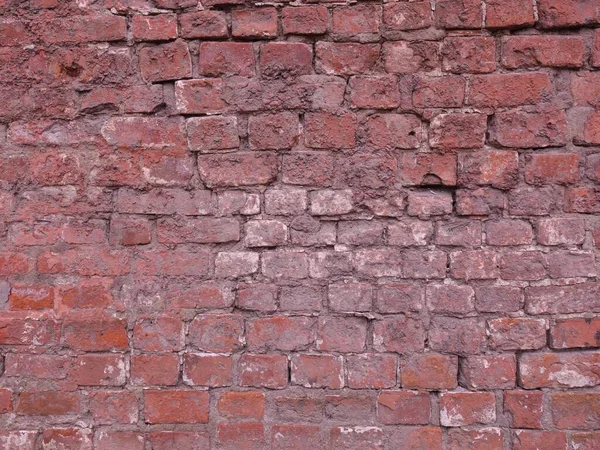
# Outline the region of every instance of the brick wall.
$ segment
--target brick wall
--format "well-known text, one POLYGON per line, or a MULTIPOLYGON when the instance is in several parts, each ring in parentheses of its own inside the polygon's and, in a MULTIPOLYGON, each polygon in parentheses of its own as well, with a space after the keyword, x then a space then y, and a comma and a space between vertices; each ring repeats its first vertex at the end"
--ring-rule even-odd
POLYGON ((600 247, 600 30, 599 0, 485 0, 361 1, 352 5, 313 0, 267 5, 235 0, 0 0, 0 450, 386 449, 391 450, 600 450, 600 292, 596 256, 600 247))

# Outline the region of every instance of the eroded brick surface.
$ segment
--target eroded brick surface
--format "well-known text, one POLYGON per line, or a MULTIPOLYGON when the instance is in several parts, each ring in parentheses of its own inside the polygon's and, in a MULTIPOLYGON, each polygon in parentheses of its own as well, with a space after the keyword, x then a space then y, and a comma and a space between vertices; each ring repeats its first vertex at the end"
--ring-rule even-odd
POLYGON ((267 450, 271 449, 470 450, 596 450, 600 448, 600 289, 598 278, 600 191, 600 3, 596 0, 411 0, 259 2, 252 0, 0 0, 0 259, 0 450, 267 450))

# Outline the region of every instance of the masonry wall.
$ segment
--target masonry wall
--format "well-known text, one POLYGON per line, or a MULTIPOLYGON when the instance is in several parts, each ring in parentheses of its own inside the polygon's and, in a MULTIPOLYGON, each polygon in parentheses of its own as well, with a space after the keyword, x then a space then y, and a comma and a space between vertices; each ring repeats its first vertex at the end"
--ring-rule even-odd
POLYGON ((596 0, 495 0, 361 1, 352 5, 313 0, 268 5, 231 0, 0 0, 0 449, 163 450, 236 449, 600 450, 600 290, 597 257, 600 246, 600 112, 600 2, 596 0))

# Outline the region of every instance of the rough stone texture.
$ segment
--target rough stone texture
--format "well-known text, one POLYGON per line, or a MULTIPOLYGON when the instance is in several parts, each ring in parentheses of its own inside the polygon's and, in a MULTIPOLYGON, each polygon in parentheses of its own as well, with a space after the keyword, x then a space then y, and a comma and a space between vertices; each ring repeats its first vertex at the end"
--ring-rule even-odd
POLYGON ((0 449, 13 450, 362 450, 600 450, 600 217, 600 2, 596 0, 307 0, 272 2, 245 0, 0 0, 0 265, 0 449))

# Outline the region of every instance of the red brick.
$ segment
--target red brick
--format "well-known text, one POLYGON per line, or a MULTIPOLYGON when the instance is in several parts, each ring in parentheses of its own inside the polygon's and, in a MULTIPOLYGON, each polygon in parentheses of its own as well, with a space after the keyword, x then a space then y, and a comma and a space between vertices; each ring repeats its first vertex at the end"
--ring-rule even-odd
POLYGON ((176 318, 166 316, 147 319, 138 321, 134 327, 133 344, 135 348, 145 351, 177 351, 182 349, 184 345, 184 335, 183 322, 176 318))
POLYGON ((171 244, 190 242, 191 243, 217 243, 234 242, 240 240, 240 227, 239 223, 236 219, 228 218, 211 218, 195 218, 175 219, 171 218, 159 219, 157 223, 157 238, 160 243, 171 244))
POLYGON ((255 115, 251 116, 248 121, 248 131, 250 148, 262 150, 271 150, 290 149, 296 145, 299 133, 299 120, 296 114, 289 112, 282 113, 255 115))
POLYGON ((396 385, 397 360, 396 355, 385 355, 373 353, 363 353, 365 354, 350 355, 346 357, 347 377, 348 387, 352 389, 376 389, 389 388, 396 385))
POLYGON ((120 117, 111 119, 102 126, 102 135, 109 144, 129 148, 163 148, 185 146, 185 141, 183 131, 183 123, 180 119, 139 117, 120 117))
POLYGON ((319 319, 317 334, 316 346, 319 351, 348 352, 361 352, 365 349, 367 333, 367 322, 364 318, 356 317, 347 317, 343 318, 329 317, 324 317, 319 319))
POLYGON ((451 427, 456 427, 475 424, 488 424, 496 422, 496 403, 494 393, 476 392, 449 392, 440 394, 440 422, 442 426, 451 427))
POLYGON ((158 431, 149 433, 149 439, 153 450, 167 450, 177 448, 183 448, 191 450, 203 450, 210 447, 210 438, 208 433, 204 432, 167 431, 158 431))
POLYGON ((294 185, 306 185, 320 187, 329 187, 332 183, 334 172, 333 170, 334 162, 332 157, 328 155, 319 153, 315 153, 293 152, 295 153, 283 156, 282 171, 282 180, 286 183, 294 185))
POLYGON ((444 40, 442 50, 442 66, 444 71, 455 73, 490 73, 494 71, 496 67, 495 48, 495 43, 493 38, 473 36, 474 37, 449 37, 444 40))
POLYGON ((547 255, 549 273, 551 278, 570 277, 593 277, 597 275, 595 257, 593 252, 577 251, 557 251, 547 255))
POLYGON ((381 14, 382 10, 380 5, 368 4, 350 6, 335 8, 333 11, 332 32, 336 39, 341 40, 352 40, 363 41, 376 40, 381 22, 381 14))
POLYGON ((400 276, 402 271, 401 268, 402 256, 399 250, 395 249, 363 249, 355 252, 354 259, 354 267, 360 274, 373 277, 400 276))
POLYGON ((335 149, 355 147, 356 121, 354 114, 348 113, 340 115, 336 115, 327 113, 308 113, 305 117, 304 129, 305 133, 305 144, 309 147, 319 149, 325 149, 330 148, 335 149))
POLYGON ((429 141, 432 148, 444 150, 465 149, 478 149, 483 147, 487 125, 487 116, 483 114, 443 113, 433 118, 430 124, 430 134, 429 141))
POLYGON ((580 283, 582 284, 558 286, 539 286, 526 288, 526 311, 530 314, 559 314, 589 312, 600 312, 600 306, 597 299, 597 292, 598 286, 594 283, 580 283))
POLYGON ((30 449, 34 449, 36 443, 36 439, 38 435, 38 431, 14 431, 2 430, 0 433, 0 444, 6 448, 12 448, 10 447, 16 445, 21 448, 29 450, 30 449))
POLYGON ((593 213, 600 212, 600 192, 596 189, 588 187, 573 187, 575 188, 570 188, 565 191, 565 211, 568 212, 593 213))
POLYGON ((316 425, 286 424, 284 425, 275 425, 272 427, 271 438, 273 450, 302 450, 307 447, 312 448, 322 448, 320 433, 320 427, 316 425))
POLYGON ((20 393, 16 409, 17 415, 40 416, 49 416, 66 415, 71 414, 76 415, 80 413, 81 407, 80 398, 79 394, 74 392, 54 391, 24 391, 20 393))
POLYGON ((295 351, 307 348, 311 345, 314 340, 314 329, 315 321, 308 317, 271 316, 273 317, 258 318, 247 321, 246 328, 246 333, 247 345, 250 350, 268 350, 295 351))
MULTIPOLYGON (((420 108, 445 108, 458 107, 462 106, 464 100, 465 82, 463 78, 456 76, 446 76, 442 77, 421 77, 417 78, 412 95, 412 102, 415 107, 420 108)), ((464 120, 476 118, 478 116, 462 116, 464 120)), ((461 116, 453 116, 456 121, 461 116)))
POLYGON ((600 398, 597 392, 586 393, 574 392, 555 392, 551 394, 551 407, 553 423, 558 429, 597 430, 600 426, 600 398))
POLYGON ((429 393, 418 392, 414 391, 382 391, 378 397, 377 406, 378 420, 384 424, 407 424, 411 425, 428 424, 430 420, 431 411, 429 393))
POLYGON ((17 284, 13 284, 10 289, 10 293, 8 299, 9 308, 13 310, 33 310, 50 309, 54 307, 55 290, 50 286, 36 286, 17 284))
POLYGON ((510 419, 511 426, 518 428, 542 428, 543 400, 543 392, 539 391, 526 391, 514 390, 514 391, 504 391, 504 410, 510 419))
POLYGON ((162 391, 156 390, 148 390, 144 392, 144 399, 145 403, 144 414, 146 423, 154 424, 171 423, 208 423, 209 396, 207 391, 169 390, 162 391))
POLYGON ((140 386, 168 386, 177 384, 179 376, 179 359, 176 354, 168 353, 162 354, 153 354, 133 355, 131 358, 131 383, 140 386))
POLYGON ((564 111, 555 111, 523 112, 518 110, 498 113, 494 115, 494 120, 490 129, 489 141, 493 143, 504 147, 515 148, 528 148, 533 147, 540 148, 552 146, 561 146, 566 144, 567 119, 564 111))
POLYGON ((379 450, 383 450, 383 431, 380 427, 369 426, 365 427, 361 426, 353 427, 335 427, 330 430, 329 443, 329 448, 333 450, 339 450, 365 448, 366 449, 379 450))
POLYGON ((388 226, 388 244, 405 247, 426 245, 432 239, 433 233, 433 224, 427 221, 415 220, 407 220, 409 219, 391 223, 388 226))
POLYGON ((246 252, 219 252, 215 259, 215 277, 220 278, 235 278, 252 274, 258 272, 259 261, 259 257, 258 253, 246 252))
POLYGON ((249 391, 242 392, 227 392, 223 393, 218 402, 218 411, 221 416, 231 419, 254 419, 259 420, 263 418, 265 407, 265 396, 263 392, 249 391))
POLYGON ((168 40, 177 38, 177 19, 176 15, 167 14, 155 15, 157 16, 134 15, 132 19, 132 32, 135 40, 144 41, 153 41, 168 40))
POLYGON ((499 318, 488 321, 490 347, 494 349, 505 350, 529 350, 541 348, 546 344, 546 327, 545 320, 541 319, 525 318, 499 318))
POLYGON ((65 321, 62 333, 65 344, 75 350, 88 351, 126 350, 128 347, 128 340, 125 320, 113 318, 108 318, 104 319, 73 319, 65 321))
POLYGON ((265 213, 273 215, 294 216, 304 213, 307 207, 307 194, 305 190, 291 187, 286 187, 284 188, 270 189, 265 192, 265 213))
POLYGON ((375 415, 376 400, 375 396, 369 393, 351 393, 339 395, 327 395, 325 398, 325 415, 327 419, 347 422, 354 421, 361 421, 365 417, 371 417, 375 415))
POLYGON ((379 58, 380 46, 376 44, 343 43, 323 42, 317 42, 315 47, 316 55, 316 68, 318 72, 334 75, 342 75, 365 74, 372 71, 379 58))
POLYGON ((205 10, 203 11, 196 11, 184 13, 179 15, 180 33, 181 37, 186 38, 215 38, 226 37, 228 33, 226 18, 226 14, 220 11, 205 10))
POLYGON ((274 42, 265 44, 261 47, 260 60, 261 73, 263 77, 272 78, 279 78, 294 77, 313 73, 312 65, 313 55, 311 46, 307 44, 296 42, 274 42))
POLYGON ((436 42, 420 41, 411 42, 399 41, 393 42, 384 42, 383 49, 384 64, 386 72, 404 74, 415 73, 420 71, 429 72, 439 67, 439 50, 440 44, 436 42))
POLYGON ((402 268, 404 278, 427 279, 432 279, 436 278, 440 279, 445 277, 447 268, 447 257, 445 253, 440 251, 407 250, 404 255, 403 270, 402 268))
POLYGON ((198 68, 200 75, 211 77, 219 77, 239 75, 240 76, 252 77, 255 73, 255 60, 253 48, 251 43, 229 42, 202 42, 199 48, 199 64, 198 68))
POLYGON ((122 355, 114 354, 87 354, 85 355, 80 355, 73 370, 72 377, 79 386, 121 386, 125 384, 127 375, 125 360, 122 355))
POLYGON ((278 167, 278 160, 274 154, 268 153, 259 154, 251 153, 231 153, 233 154, 215 155, 199 155, 198 162, 200 176, 206 185, 211 188, 216 187, 230 187, 247 186, 261 184, 268 184, 275 180, 278 167))
POLYGON ((571 90, 574 104, 581 106, 597 106, 600 102, 600 91, 598 84, 600 77, 597 72, 585 71, 579 71, 571 75, 571 90))
POLYGON ((430 27, 432 23, 432 17, 431 6, 424 1, 406 3, 404 2, 384 4, 383 15, 384 32, 403 31, 417 30, 430 27))
POLYGON ((240 144, 238 134, 237 119, 233 116, 216 116, 212 117, 197 117, 187 120, 186 125, 189 146, 191 151, 209 152, 216 150, 225 150, 238 148, 240 144))
POLYGON ((206 251, 192 252, 185 250, 161 251, 149 250, 138 254, 137 258, 133 263, 132 272, 147 275, 167 275, 178 276, 176 275, 202 276, 208 274, 209 264, 209 256, 206 251))
POLYGON ((44 42, 51 43, 80 43, 100 41, 116 41, 125 40, 126 36, 126 22, 125 17, 123 17, 107 13, 105 14, 77 15, 73 15, 69 17, 43 21, 40 25, 37 31, 44 42))
POLYGON ((120 189, 117 194, 116 203, 116 210, 121 213, 136 214, 146 214, 169 215, 177 214, 186 215, 207 215, 212 212, 211 201, 211 193, 207 190, 197 190, 189 192, 184 190, 174 189, 156 188, 143 193, 130 189, 120 189))
POLYGON ((471 430, 459 429, 450 429, 448 437, 448 448, 452 450, 478 450, 497 449, 499 450, 504 448, 503 429, 488 427, 471 430))
POLYGON ((277 300, 278 287, 270 284, 257 283, 255 284, 244 284, 238 285, 237 294, 237 300, 236 304, 239 308, 247 310, 269 311, 273 311, 277 309, 277 300))
POLYGON ((588 433, 573 433, 571 436, 571 445, 575 448, 582 450, 592 450, 600 445, 600 433, 596 432, 592 432, 588 433))
POLYGON ((487 151, 482 151, 469 154, 460 154, 458 158, 458 185, 462 186, 475 184, 484 186, 488 185, 500 189, 508 189, 513 187, 518 183, 519 161, 519 156, 516 151, 508 150, 491 150, 487 151))
POLYGON ((576 0, 565 2, 558 0, 541 0, 538 6, 538 10, 539 18, 538 23, 541 28, 555 28, 574 27, 591 24, 597 24, 599 21, 599 13, 593 2, 592 3, 582 0, 576 0))
POLYGON ((308 277, 308 260, 307 255, 303 252, 294 252, 270 251, 262 253, 262 273, 267 277, 273 279, 303 279, 308 277))
POLYGON ((552 93, 552 86, 548 76, 544 73, 531 72, 531 73, 498 74, 492 75, 480 75, 476 76, 471 79, 470 90, 465 104, 477 107, 508 107, 540 103, 549 98, 552 93))
POLYGON ((279 300, 279 309, 283 311, 316 311, 321 310, 324 297, 323 289, 319 287, 307 286, 293 286, 288 287, 283 287, 281 290, 279 300))
POLYGON ((550 331, 550 337, 549 346, 556 349, 575 348, 589 348, 600 347, 600 318, 595 317, 593 318, 573 318, 557 319, 551 324, 550 331))
POLYGON ((424 302, 424 289, 415 284, 407 283, 392 283, 382 285, 377 294, 375 301, 375 309, 381 313, 399 313, 409 311, 419 311, 423 308, 424 302))
POLYGON ((476 354, 482 351, 486 345, 486 334, 484 322, 476 318, 463 318, 445 317, 435 316, 430 324, 429 339, 429 347, 433 350, 439 352, 459 354, 476 354))
POLYGON ((534 4, 532 0, 486 0, 486 22, 485 24, 487 28, 515 28, 535 25, 534 4))
MULTIPOLYGON (((585 119, 585 122, 583 126, 583 131, 578 131, 578 134, 574 138, 575 143, 582 145, 592 145, 600 143, 600 115, 594 111, 589 113, 585 119)), ((592 162, 587 164, 590 166, 591 178, 597 179, 596 170, 598 157, 595 155, 588 155, 588 161, 592 162)))
POLYGON ((364 125, 363 132, 368 143, 377 148, 404 149, 409 149, 418 148, 422 138, 421 122, 415 115, 393 114, 376 114, 369 117, 364 125))
POLYGON ((513 312, 519 310, 523 302, 523 295, 520 288, 509 286, 483 286, 475 288, 475 305, 477 310, 481 312, 513 312))
POLYGON ((291 383, 309 388, 318 388, 341 389, 344 385, 343 364, 342 357, 323 354, 316 355, 302 354, 292 355, 290 362, 291 372, 291 383))
POLYGON ((421 219, 428 219, 432 216, 437 216, 449 214, 452 212, 453 204, 452 196, 447 192, 421 191, 411 191, 408 196, 408 207, 407 212, 409 216, 417 216, 421 219))
POLYGON ((360 108, 392 109, 398 107, 401 99, 396 77, 388 74, 383 76, 354 76, 350 78, 349 86, 351 90, 350 95, 351 100, 354 106, 360 108))
POLYGON ((427 288, 427 302, 429 310, 436 313, 445 313, 454 314, 452 313, 465 314, 474 310, 474 292, 472 288, 468 286, 456 285, 429 285, 427 288))
POLYGON ((536 450, 542 448, 550 450, 562 450, 567 448, 567 440, 566 433, 558 431, 518 430, 514 432, 513 447, 516 450, 536 450))
POLYGON ((98 439, 98 443, 97 450, 110 450, 116 448, 121 448, 131 450, 144 450, 145 446, 145 438, 143 434, 134 432, 124 431, 100 431, 98 439))
POLYGON ((56 428, 52 429, 47 429, 43 431, 39 449, 44 450, 70 448, 76 448, 82 450, 92 450, 93 446, 93 436, 91 430, 87 430, 74 428, 56 428))
POLYGON ((99 424, 112 424, 116 423, 125 424, 137 423, 139 414, 138 409, 138 400, 133 392, 125 391, 95 391, 90 394, 90 411, 95 422, 99 424))
POLYGON ((240 349, 244 344, 244 321, 241 315, 230 314, 226 315, 206 314, 204 315, 199 315, 190 323, 188 331, 188 342, 198 349, 205 352, 222 353, 230 353, 240 349))
POLYGON ((240 214, 245 216, 258 214, 260 211, 260 196, 256 193, 252 193, 236 190, 231 190, 227 191, 217 193, 218 205, 218 211, 217 215, 221 216, 225 215, 225 216, 237 214, 240 214))
POLYGON ((7 276, 21 274, 25 274, 31 271, 33 265, 30 259, 26 254, 15 252, 10 253, 8 252, 2 252, 0 255, 0 275, 7 276))
POLYGON ((436 26, 440 28, 451 29, 460 28, 458 29, 480 28, 483 24, 482 0, 442 0, 436 4, 436 8, 434 12, 436 26))
POLYGON ((455 278, 468 280, 475 279, 492 279, 498 276, 496 256, 494 252, 487 250, 474 250, 468 251, 458 251, 450 253, 450 274, 455 278))
POLYGON ((232 11, 232 34, 234 37, 249 38, 266 38, 275 37, 277 34, 278 17, 276 8, 271 7, 262 8, 239 10, 232 11))
POLYGON ((59 327, 58 322, 51 320, 25 319, 21 317, 17 320, 7 317, 0 319, 0 345, 45 345, 55 343, 58 338, 59 327))
POLYGON ((534 188, 526 186, 514 188, 508 196, 508 209, 511 214, 524 216, 523 215, 541 216, 549 214, 556 209, 558 202, 558 194, 555 189, 548 187, 538 187, 534 188))
POLYGON ((560 245, 565 244, 570 245, 583 243, 585 236, 585 229, 583 220, 579 218, 550 218, 539 220, 536 225, 537 243, 544 245, 560 245))
POLYGON ((242 386, 249 386, 253 387, 274 389, 283 388, 287 385, 288 377, 288 361, 286 356, 277 354, 271 355, 255 355, 246 353, 242 355, 239 361, 240 382, 242 386))
POLYGON ((502 44, 502 62, 504 66, 511 69, 527 67, 534 67, 539 66, 554 67, 575 68, 582 67, 584 62, 584 42, 582 38, 573 36, 543 36, 511 36, 503 39, 502 44))
POLYGON ((517 369, 517 363, 514 355, 491 355, 489 356, 469 356, 462 361, 460 375, 460 383, 465 387, 472 390, 486 390, 515 388, 517 369))
POLYGON ((328 23, 328 11, 326 7, 322 6, 294 6, 292 7, 284 7, 282 11, 282 24, 284 34, 297 34, 306 35, 323 34, 327 31, 328 23))
POLYGON ((419 354, 413 355, 406 358, 402 358, 400 367, 401 383, 404 388, 411 389, 440 390, 443 389, 453 389, 457 387, 458 362, 458 357, 432 353, 419 354))
POLYGON ((600 385, 600 374, 595 370, 600 362, 600 352, 571 352, 569 353, 525 353, 520 356, 519 364, 520 376, 520 385, 526 389, 549 388, 568 388, 591 387, 600 385))
POLYGON ((329 306, 334 311, 346 312, 367 311, 371 309, 373 294, 373 289, 371 285, 365 283, 346 282, 342 283, 329 285, 328 294, 329 306))
POLYGON ((55 355, 41 355, 18 353, 6 353, 4 361, 4 374, 9 377, 33 378, 42 379, 65 379, 73 366, 74 360, 72 357, 55 355))
POLYGON ((409 448, 416 450, 442 450, 442 428, 434 426, 421 426, 419 427, 403 426, 401 427, 395 427, 391 429, 390 438, 389 438, 391 442, 401 442, 409 448))
POLYGON ((575 183, 579 178, 579 155, 572 153, 549 153, 545 154, 539 154, 531 155, 527 162, 525 169, 525 181, 530 184, 544 184, 548 183, 567 184, 575 183))
POLYGON ((547 259, 541 252, 535 251, 524 251, 522 252, 517 251, 513 252, 508 252, 501 255, 498 261, 498 266, 500 270, 500 278, 507 280, 511 280, 534 281, 543 279, 547 276, 546 263, 547 259))
POLYGON ((421 351, 424 349, 425 333, 424 325, 420 320, 399 316, 397 317, 389 317, 379 320, 374 323, 373 334, 373 345, 376 350, 382 352, 389 352, 408 353, 421 351))
POLYGON ((220 422, 217 426, 216 438, 223 450, 260 450, 265 448, 265 441, 264 428, 262 423, 247 422, 243 423, 220 422))
POLYGON ((184 41, 179 40, 174 42, 141 48, 139 57, 141 73, 145 80, 149 82, 172 80, 191 77, 192 73, 192 67, 190 54, 187 45, 184 41))
POLYGON ((223 80, 219 78, 204 78, 193 80, 180 80, 175 83, 175 94, 176 106, 179 113, 184 114, 196 114, 219 113, 223 111, 227 108, 227 104, 223 98, 223 80))
POLYGON ((4 414, 5 413, 11 412, 13 409, 12 394, 13 394, 11 390, 7 389, 0 389, 0 413, 4 414))

